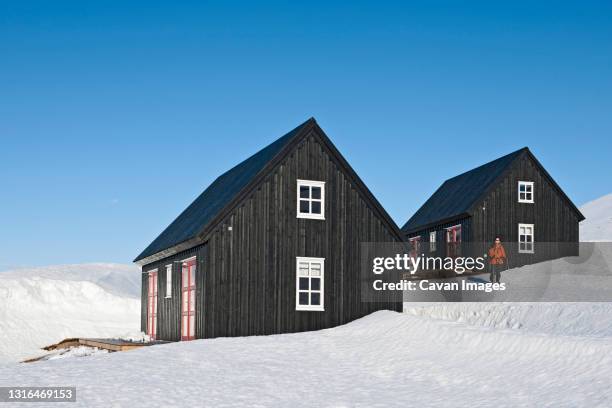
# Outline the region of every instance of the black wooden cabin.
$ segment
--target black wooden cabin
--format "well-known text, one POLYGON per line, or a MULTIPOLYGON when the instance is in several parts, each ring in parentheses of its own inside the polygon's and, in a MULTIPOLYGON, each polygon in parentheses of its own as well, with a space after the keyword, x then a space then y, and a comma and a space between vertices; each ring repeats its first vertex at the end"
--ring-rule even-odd
POLYGON ((585 218, 527 147, 521 149, 445 181, 401 229, 405 237, 411 242, 414 252, 441 255, 482 256, 493 242, 496 236, 500 236, 508 254, 509 266, 514 267, 562 257, 578 255, 579 223, 585 218))
POLYGON ((142 266, 142 310, 141 329, 156 338, 173 341, 224 336, 262 335, 323 329, 343 324, 377 310, 386 309, 401 311, 401 302, 370 303, 361 301, 359 270, 359 250, 361 242, 399 242, 403 239, 400 230, 315 121, 310 119, 219 177, 134 260, 142 266))

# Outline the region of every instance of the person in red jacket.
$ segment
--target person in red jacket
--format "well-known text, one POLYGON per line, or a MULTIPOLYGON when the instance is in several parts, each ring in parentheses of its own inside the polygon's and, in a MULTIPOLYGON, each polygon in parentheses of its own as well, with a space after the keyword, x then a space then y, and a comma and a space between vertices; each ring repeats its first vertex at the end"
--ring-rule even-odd
POLYGON ((507 263, 507 259, 505 250, 501 242, 501 238, 497 236, 494 243, 491 247, 488 252, 490 271, 490 281, 494 283, 500 283, 501 271, 507 263))

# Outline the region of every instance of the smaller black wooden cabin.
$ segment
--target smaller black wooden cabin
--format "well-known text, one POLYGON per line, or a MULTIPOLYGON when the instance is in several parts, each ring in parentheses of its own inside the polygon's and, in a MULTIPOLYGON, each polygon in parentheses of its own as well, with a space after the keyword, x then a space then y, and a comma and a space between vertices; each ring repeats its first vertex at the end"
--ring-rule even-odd
POLYGON ((173 341, 224 336, 260 335, 323 329, 343 324, 381 309, 402 310, 401 302, 362 302, 360 271, 360 242, 402 242, 402 235, 398 227, 314 120, 310 119, 219 177, 134 260, 143 267, 141 328, 154 338, 173 341))
POLYGON ((585 218, 527 147, 521 149, 445 181, 401 229, 417 253, 444 255, 482 256, 493 242, 496 236, 500 236, 507 250, 510 268, 561 257, 578 255, 579 223, 585 218))

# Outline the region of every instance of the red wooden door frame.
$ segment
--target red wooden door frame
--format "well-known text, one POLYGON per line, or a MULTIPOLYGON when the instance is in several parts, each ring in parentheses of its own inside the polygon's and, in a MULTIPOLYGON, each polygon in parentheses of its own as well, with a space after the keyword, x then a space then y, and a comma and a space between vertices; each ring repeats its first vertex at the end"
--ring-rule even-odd
POLYGON ((148 292, 147 315, 147 333, 152 340, 156 340, 157 328, 157 304, 158 294, 157 275, 157 271, 149 272, 148 279, 148 292))
POLYGON ((461 225, 456 225, 446 229, 447 243, 447 255, 453 257, 460 256, 460 247, 462 240, 462 229, 461 225))
POLYGON ((196 259, 194 258, 183 262, 182 266, 181 297, 181 340, 186 341, 195 339, 195 303, 196 283, 195 276, 197 271, 196 266, 196 259))
POLYGON ((420 252, 421 236, 419 235, 420 236, 416 236, 409 239, 410 247, 410 253, 411 257, 415 258, 418 257, 420 252))

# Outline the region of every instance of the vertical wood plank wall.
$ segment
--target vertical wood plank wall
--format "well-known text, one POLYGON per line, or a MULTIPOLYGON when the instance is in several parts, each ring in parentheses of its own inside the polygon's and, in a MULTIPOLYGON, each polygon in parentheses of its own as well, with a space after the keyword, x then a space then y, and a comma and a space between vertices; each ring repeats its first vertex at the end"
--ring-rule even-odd
POLYGON ((339 325, 381 309, 401 310, 401 304, 392 303, 378 304, 361 302, 359 247, 361 242, 397 242, 394 236, 387 228, 318 141, 310 137, 294 151, 244 204, 231 214, 209 240, 209 250, 204 307, 210 319, 205 320, 205 337, 252 335, 314 330, 339 325), (325 258, 325 271, 324 312, 295 311, 296 256, 318 257, 325 258), (325 181, 325 220, 300 219, 296 217, 297 179, 325 181))
MULTIPOLYGON (((160 339, 175 340, 180 339, 180 263, 174 263, 172 299, 165 299, 165 265, 194 255, 198 256, 196 338, 271 334, 321 329, 343 324, 377 310, 386 309, 401 311, 403 305, 398 302, 361 303, 360 260, 359 250, 361 242, 398 242, 394 235, 332 157, 316 138, 309 136, 272 172, 259 188, 226 218, 210 236, 206 244, 143 267, 143 271, 157 268, 159 277, 158 330, 160 339), (297 256, 325 257, 324 290, 324 312, 295 311, 296 261, 297 256), (325 181, 325 220, 297 219, 297 179, 325 181)), ((142 300, 146 303, 146 291, 142 300)))
MULTIPOLYGON (((172 256, 143 267, 143 292, 141 314, 141 324, 144 332, 146 329, 146 312, 147 293, 144 289, 148 287, 147 272, 152 270, 157 269, 158 273, 157 324, 157 338, 163 340, 176 341, 180 340, 181 300, 182 261, 196 255, 196 301, 200 300, 203 284, 203 275, 200 270, 204 265, 206 250, 206 245, 202 245, 179 253, 172 256), (172 280, 171 297, 166 298, 166 265, 172 265, 172 280)), ((196 313, 196 319, 200 319, 203 317, 196 313)), ((198 327, 198 323, 196 323, 196 330, 198 327)), ((196 303, 196 308, 200 307, 196 303)))
POLYGON ((429 256, 446 256, 446 229, 457 225, 461 225, 461 232, 462 242, 469 242, 471 238, 472 222, 471 217, 466 217, 450 222, 446 222, 438 225, 432 226, 414 233, 408 234, 407 237, 410 238, 417 236, 421 236, 421 252, 429 256), (436 251, 432 253, 429 250, 430 232, 436 232, 436 251))
POLYGON ((437 231, 438 253, 446 241, 443 230, 453 225, 461 224, 463 241, 481 244, 470 247, 470 255, 482 256, 493 241, 496 235, 500 235, 508 252, 511 267, 534 263, 566 256, 578 256, 579 228, 578 217, 566 199, 557 190, 528 155, 522 155, 512 166, 505 176, 485 198, 479 202, 471 216, 463 219, 434 226, 409 234, 408 237, 421 235, 423 248, 428 246, 430 231, 437 231), (518 254, 518 223, 534 224, 535 234, 535 254, 518 254), (534 203, 518 203, 518 181, 534 181, 534 203))
POLYGON ((577 255, 579 223, 578 217, 567 201, 539 169, 529 156, 523 155, 514 163, 506 176, 479 205, 473 216, 473 241, 491 243, 497 235, 501 235, 503 241, 512 247, 514 258, 512 265, 517 266, 565 256, 577 255), (518 223, 534 224, 535 236, 535 254, 517 254, 518 223), (518 181, 534 181, 534 203, 518 203, 518 181), (567 245, 573 242, 577 245, 567 245), (483 205, 487 210, 482 210, 483 205))

